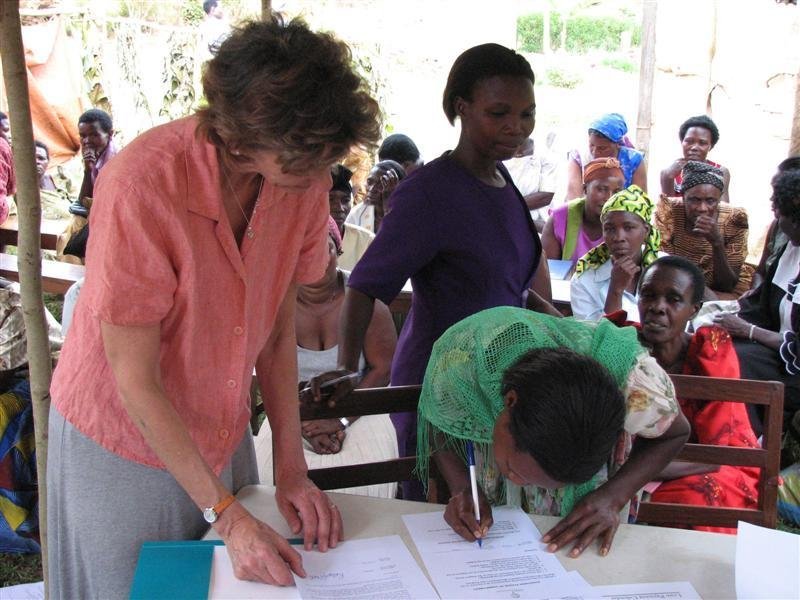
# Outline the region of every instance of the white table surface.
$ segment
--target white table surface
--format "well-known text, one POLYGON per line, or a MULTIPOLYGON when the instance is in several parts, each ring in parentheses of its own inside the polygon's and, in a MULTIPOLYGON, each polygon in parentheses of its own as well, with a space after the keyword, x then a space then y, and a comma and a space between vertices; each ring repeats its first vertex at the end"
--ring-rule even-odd
MULTIPOLYGON (((557 556, 567 570, 577 570, 592 585, 678 581, 689 581, 705 600, 735 598, 734 568, 736 537, 731 535, 635 525, 621 525, 616 535, 611 551, 607 557, 599 557, 595 546, 576 559, 567 558, 563 549, 557 556)), ((401 519, 402 514, 438 511, 444 510, 441 505, 331 493, 344 519, 345 537, 353 539, 400 535, 423 570, 424 566, 401 519)), ((274 488, 269 486, 248 486, 240 491, 237 497, 252 513, 286 537, 292 536, 274 501, 274 488)), ((557 522, 558 518, 533 515, 532 519, 543 534, 557 522)), ((206 538, 219 539, 212 528, 206 538)))

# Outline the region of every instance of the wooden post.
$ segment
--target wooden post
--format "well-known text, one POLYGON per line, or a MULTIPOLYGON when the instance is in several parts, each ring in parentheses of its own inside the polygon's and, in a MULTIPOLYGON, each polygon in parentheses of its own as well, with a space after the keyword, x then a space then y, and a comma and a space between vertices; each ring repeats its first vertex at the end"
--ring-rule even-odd
POLYGON ((656 24, 657 0, 644 0, 643 5, 640 76, 639 89, 639 99, 636 140, 636 148, 647 157, 649 152, 650 138, 650 131, 652 123, 652 97, 655 68, 656 24))
POLYGON ((262 21, 266 21, 270 19, 272 10, 271 5, 271 0, 261 0, 261 8, 262 6, 261 15, 262 21))
POLYGON ((794 109, 790 143, 789 156, 800 156, 800 71, 799 69, 796 78, 796 87, 794 109))
POLYGON ((24 321, 26 329, 28 359, 34 420, 38 482, 40 533, 46 597, 48 592, 47 561, 47 497, 46 474, 48 420, 50 403, 51 357, 42 295, 40 233, 41 208, 38 180, 35 166, 33 137, 28 90, 27 72, 24 55, 18 1, 0 2, 0 51, 8 104, 9 119, 13 133, 13 151, 17 182, 16 198, 19 223, 18 246, 18 260, 24 321))

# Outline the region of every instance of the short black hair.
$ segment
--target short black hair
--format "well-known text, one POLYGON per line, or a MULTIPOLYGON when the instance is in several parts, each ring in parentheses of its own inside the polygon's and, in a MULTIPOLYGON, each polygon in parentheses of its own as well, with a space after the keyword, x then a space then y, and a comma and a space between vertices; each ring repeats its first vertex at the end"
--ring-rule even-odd
POLYGON ((79 117, 77 124, 98 122, 102 130, 106 133, 110 133, 113 129, 113 124, 111 116, 101 109, 94 108, 86 111, 79 117))
POLYGON ((373 165, 373 169, 376 168, 380 168, 386 170, 394 170, 397 175, 398 181, 400 181, 406 177, 406 172, 402 165, 394 160, 390 160, 381 160, 373 165))
POLYGON ((779 164, 777 169, 780 173, 787 171, 800 169, 800 155, 795 155, 797 156, 792 156, 785 159, 779 164))
POLYGON ((48 160, 50 158, 49 149, 47 145, 43 142, 39 140, 34 140, 34 144, 36 148, 37 147, 42 148, 45 152, 47 156, 48 160))
POLYGON ((679 138, 682 142, 688 130, 693 127, 698 127, 706 129, 711 133, 711 146, 714 147, 720 139, 719 131, 713 120, 709 117, 705 115, 699 115, 688 119, 679 127, 679 138))
POLYGON ((390 135, 383 140, 378 150, 378 156, 379 160, 391 159, 401 164, 408 162, 416 163, 420 157, 420 153, 416 145, 411 138, 403 134, 398 133, 390 135))
MULTIPOLYGON (((668 255, 657 258, 645 271, 645 273, 658 266, 665 268, 673 268, 684 272, 692 279, 692 304, 702 303, 705 290, 705 278, 703 272, 696 264, 681 256, 673 255, 668 255)), ((640 280, 644 281, 644 275, 640 280)))
POLYGON ((485 79, 500 76, 523 77, 535 84, 535 79, 531 66, 523 56, 501 45, 493 43, 487 43, 470 48, 457 57, 449 73, 443 96, 443 109, 450 123, 454 124, 456 116, 455 101, 458 97, 468 100, 472 100, 472 93, 477 83, 485 79))
POLYGON ((516 391, 517 401, 509 408, 510 430, 518 450, 528 453, 552 479, 565 483, 582 483, 587 481, 606 464, 623 428, 626 411, 623 393, 609 371, 593 358, 562 347, 533 349, 518 359, 503 375, 502 392, 504 396, 511 390, 516 391))
POLYGON ((205 0, 203 3, 203 9, 205 13, 206 14, 210 14, 210 11, 218 5, 218 1, 216 0, 205 0))
POLYGON ((790 218, 794 224, 800 224, 800 170, 796 169, 792 170, 788 170, 778 174, 772 181, 773 191, 772 202, 773 206, 781 215, 790 218))

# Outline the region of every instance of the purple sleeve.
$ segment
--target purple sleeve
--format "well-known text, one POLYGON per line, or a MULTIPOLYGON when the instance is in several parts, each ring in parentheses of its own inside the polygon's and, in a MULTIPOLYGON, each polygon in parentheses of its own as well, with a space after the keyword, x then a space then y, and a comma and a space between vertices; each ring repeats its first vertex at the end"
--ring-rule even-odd
POLYGON ((365 253, 356 265, 348 281, 348 286, 356 289, 369 296, 388 304, 396 297, 410 277, 418 272, 435 257, 439 249, 442 233, 437 214, 418 176, 396 189, 391 200, 392 209, 382 221, 378 234, 365 253))

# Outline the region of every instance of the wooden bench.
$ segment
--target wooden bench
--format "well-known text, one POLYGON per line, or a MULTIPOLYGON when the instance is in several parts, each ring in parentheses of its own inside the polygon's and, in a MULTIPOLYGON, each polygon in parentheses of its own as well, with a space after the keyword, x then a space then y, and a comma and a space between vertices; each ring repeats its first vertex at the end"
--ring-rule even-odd
MULTIPOLYGON (((84 276, 85 272, 85 266, 49 260, 42 260, 42 287, 45 292, 64 295, 71 285, 84 276)), ((0 276, 19 282, 18 257, 13 255, 0 254, 0 276)))
MULTIPOLYGON (((41 220, 41 228, 40 244, 42 249, 56 251, 59 237, 64 231, 69 221, 61 220, 41 220)), ((18 246, 18 219, 16 215, 11 215, 0 226, 0 251, 2 251, 6 245, 14 246, 18 246)))

